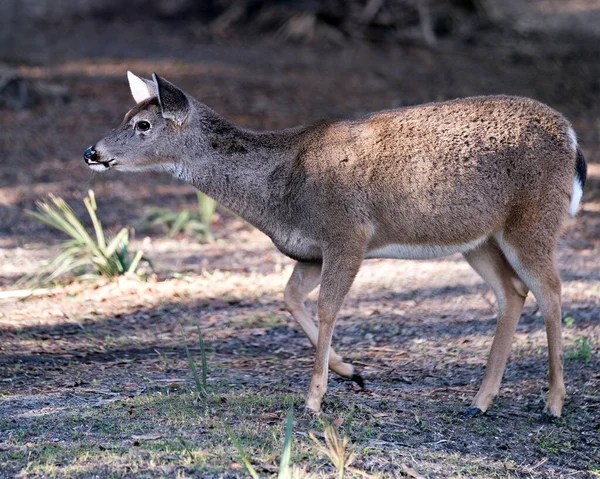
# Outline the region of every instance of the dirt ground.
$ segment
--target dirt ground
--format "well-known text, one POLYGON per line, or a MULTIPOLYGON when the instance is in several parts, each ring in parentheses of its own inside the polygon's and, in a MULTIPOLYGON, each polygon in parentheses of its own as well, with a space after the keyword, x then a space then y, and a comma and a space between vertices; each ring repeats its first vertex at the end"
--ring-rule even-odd
POLYGON ((340 314, 333 345, 365 374, 366 391, 331 374, 322 419, 303 413, 303 398, 309 383, 314 352, 301 331, 284 310, 282 291, 294 263, 280 254, 265 236, 225 210, 219 209, 213 225, 217 240, 206 245, 187 237, 139 236, 134 241, 156 265, 150 279, 70 284, 53 295, 0 301, 0 477, 248 477, 224 426, 232 428, 261 477, 277 474, 288 402, 296 404, 292 461, 320 477, 334 477, 334 469, 307 436, 331 420, 350 440, 357 456, 347 477, 600 478, 600 70, 597 47, 583 49, 572 43, 553 49, 515 37, 503 48, 490 41, 450 48, 349 43, 345 46, 294 45, 263 37, 201 43, 193 24, 167 23, 129 25, 83 22, 45 33, 45 41, 15 64, 23 77, 67 86, 72 98, 68 104, 45 102, 29 110, 0 110, 0 288, 9 292, 18 278, 39 268, 54 254, 61 236, 23 214, 38 198, 54 192, 83 214, 82 198, 91 187, 96 193, 101 220, 113 230, 132 225, 153 205, 184 209, 196 200, 193 189, 161 174, 94 174, 83 164, 82 151, 118 124, 132 103, 124 75, 128 69, 146 77, 154 70, 241 125, 259 128, 281 128, 328 117, 354 117, 373 110, 477 94, 504 93, 536 97, 565 113, 573 122, 590 168, 581 215, 567 227, 558 258, 562 276, 566 384, 568 397, 563 419, 549 423, 541 416, 547 384, 547 352, 543 321, 529 297, 516 334, 500 397, 485 416, 470 418, 463 416, 481 380, 495 325, 494 296, 459 256, 427 261, 366 261, 340 314), (182 328, 195 358, 200 359, 196 323, 201 328, 207 348, 209 396, 197 399, 181 336, 182 328))

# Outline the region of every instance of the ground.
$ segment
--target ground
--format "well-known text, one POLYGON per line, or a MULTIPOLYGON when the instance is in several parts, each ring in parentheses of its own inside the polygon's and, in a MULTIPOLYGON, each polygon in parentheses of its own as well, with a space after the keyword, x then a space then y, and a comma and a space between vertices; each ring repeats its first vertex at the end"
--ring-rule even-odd
POLYGON ((0 287, 10 292, 18 278, 39 268, 54 254, 61 236, 23 214, 37 199, 51 192, 66 198, 82 215, 82 198, 91 187, 96 193, 101 219, 113 230, 132 225, 153 205, 181 209, 194 204, 194 190, 163 175, 92 174, 80 158, 84 150, 117 124, 132 103, 124 76, 127 69, 146 76, 155 70, 238 123, 256 128, 280 128, 328 117, 353 117, 377 109, 476 94, 507 93, 536 97, 564 112, 573 122, 590 167, 581 215, 567 226, 558 257, 563 283, 563 309, 567 400, 563 419, 550 422, 541 416, 547 384, 547 353, 543 321, 530 296, 521 319, 499 397, 486 415, 467 419, 464 415, 482 377, 495 326, 494 296, 459 255, 430 261, 366 261, 340 313, 333 345, 366 377, 365 391, 332 374, 321 418, 303 412, 303 400, 309 384, 314 350, 284 309, 282 291, 294 263, 274 249, 269 239, 226 210, 219 209, 213 225, 217 240, 207 244, 182 236, 170 240, 160 234, 138 235, 134 242, 154 262, 154 273, 144 281, 129 277, 113 282, 74 283, 48 295, 0 301, 0 477, 248 477, 241 458, 224 427, 228 424, 261 477, 277 473, 288 406, 292 401, 295 415, 292 462, 322 477, 334 477, 334 469, 307 435, 331 421, 349 438, 356 454, 353 477, 562 477, 600 477, 600 181, 598 80, 600 73, 595 50, 563 50, 536 56, 518 49, 518 39, 505 50, 485 43, 457 48, 352 44, 344 46, 284 45, 268 39, 196 43, 192 26, 153 25, 151 36, 139 32, 148 26, 90 23, 66 27, 16 66, 24 77, 68 86, 72 100, 66 104, 43 103, 29 110, 0 112, 0 287), (198 324, 207 348, 209 395, 197 396, 181 333, 199 363, 198 324))

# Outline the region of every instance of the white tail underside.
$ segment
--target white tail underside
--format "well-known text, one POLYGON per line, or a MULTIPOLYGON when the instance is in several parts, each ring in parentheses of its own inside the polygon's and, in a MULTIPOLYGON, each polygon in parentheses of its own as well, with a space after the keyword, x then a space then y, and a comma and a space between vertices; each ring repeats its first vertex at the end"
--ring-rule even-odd
POLYGON ((580 203, 582 198, 583 192, 581 181, 576 175, 573 181, 573 188, 569 210, 572 216, 576 216, 578 209, 580 203))

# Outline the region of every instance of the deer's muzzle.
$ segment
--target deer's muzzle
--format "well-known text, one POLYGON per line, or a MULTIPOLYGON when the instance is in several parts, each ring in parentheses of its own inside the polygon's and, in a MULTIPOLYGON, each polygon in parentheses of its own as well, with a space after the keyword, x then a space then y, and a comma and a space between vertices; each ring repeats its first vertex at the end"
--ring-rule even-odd
MULTIPOLYGON (((97 166, 102 166, 106 169, 110 167, 114 161, 113 159, 106 161, 101 160, 100 157, 95 149, 95 145, 88 148, 84 154, 84 159, 87 165, 94 170, 98 170, 97 166)), ((100 172, 102 169, 100 167, 100 172)))
POLYGON ((98 156, 96 151, 93 146, 90 146, 85 152, 83 156, 87 164, 99 162, 98 156))

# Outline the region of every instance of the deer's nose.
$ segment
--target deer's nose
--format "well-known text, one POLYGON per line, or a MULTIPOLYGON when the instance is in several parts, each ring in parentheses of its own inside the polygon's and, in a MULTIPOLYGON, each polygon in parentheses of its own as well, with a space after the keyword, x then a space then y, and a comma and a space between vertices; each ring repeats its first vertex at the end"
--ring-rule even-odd
POLYGON ((96 151, 93 145, 86 150, 84 154, 84 158, 87 163, 94 162, 98 162, 98 156, 96 151))

